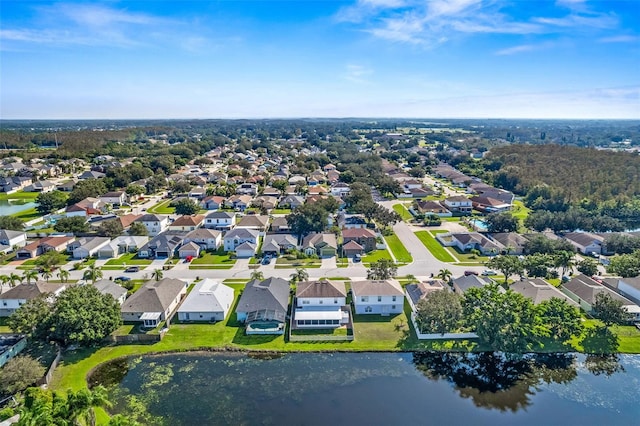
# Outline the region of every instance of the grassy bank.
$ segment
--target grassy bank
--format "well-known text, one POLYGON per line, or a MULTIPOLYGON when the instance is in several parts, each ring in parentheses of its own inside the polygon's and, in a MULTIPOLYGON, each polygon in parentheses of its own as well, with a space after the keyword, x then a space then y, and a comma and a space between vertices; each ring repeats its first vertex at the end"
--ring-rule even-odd
POLYGON ((448 251, 427 231, 416 231, 415 234, 435 258, 443 262, 452 263, 456 261, 448 251))

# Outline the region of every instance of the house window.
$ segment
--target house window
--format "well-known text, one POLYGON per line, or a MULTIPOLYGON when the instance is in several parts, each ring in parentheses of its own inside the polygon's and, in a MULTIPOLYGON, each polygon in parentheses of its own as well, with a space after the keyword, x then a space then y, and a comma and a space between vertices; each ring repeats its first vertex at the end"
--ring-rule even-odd
POLYGON ((368 302, 368 297, 366 296, 362 296, 361 298, 361 302, 368 302))
POLYGON ((395 302, 396 302, 396 297, 398 296, 392 296, 392 301, 395 302))
POLYGON ((319 300, 319 304, 323 304, 323 300, 319 300))
POLYGON ((366 314, 367 313, 371 313, 372 312, 372 308, 369 306, 368 305, 365 309, 366 314))
POLYGON ((382 301, 382 297, 380 296, 377 297, 379 303, 380 302, 382 301))
POLYGON ((394 310, 396 309, 396 305, 392 305, 391 309, 394 310))
POLYGON ((336 298, 334 298, 334 304, 338 304, 338 299, 336 298))

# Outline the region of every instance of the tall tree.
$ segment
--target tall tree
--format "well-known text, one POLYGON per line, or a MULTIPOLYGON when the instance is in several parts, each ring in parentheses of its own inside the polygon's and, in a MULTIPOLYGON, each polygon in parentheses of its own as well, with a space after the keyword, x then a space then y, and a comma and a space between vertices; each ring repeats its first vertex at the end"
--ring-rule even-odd
POLYGON ((599 319, 608 327, 614 324, 627 324, 631 319, 631 314, 624 308, 621 300, 613 299, 611 295, 605 292, 601 292, 596 295, 595 302, 592 307, 592 315, 599 319))
POLYGON ((44 375, 45 369, 38 361, 27 355, 18 355, 8 361, 4 367, 0 371, 0 394, 6 394, 10 395, 23 390, 37 381, 44 375))
POLYGON ((24 224, 21 219, 11 216, 0 216, 0 229, 10 230, 21 231, 23 230, 24 224))
POLYGON ((85 233, 90 230, 89 226, 85 218, 80 216, 74 216, 72 217, 66 217, 58 219, 54 226, 54 230, 58 232, 78 234, 79 233, 85 233))
POLYGON ((60 278, 61 282, 66 283, 68 280, 70 276, 70 272, 68 270, 60 269, 57 274, 58 277, 60 278))
POLYGON ((105 237, 114 238, 119 236, 123 233, 123 228, 121 223, 119 219, 114 219, 108 220, 102 222, 98 228, 98 235, 105 237))
POLYGON ((384 280, 393 278, 397 273, 397 266, 391 260, 387 259, 381 259, 371 263, 369 269, 367 269, 367 279, 372 280, 384 280))
POLYGON ((87 281, 91 281, 92 283, 96 283, 95 282, 103 277, 103 273, 101 269, 94 264, 93 264, 89 266, 89 267, 84 273, 83 275, 83 279, 87 281))
POLYGON ((36 197, 36 201, 38 204, 36 208, 40 214, 48 214, 65 207, 67 201, 68 195, 61 191, 51 191, 53 192, 41 193, 36 197))
POLYGON ((537 307, 541 320, 549 331, 550 337, 559 341, 564 342, 568 340, 573 336, 580 335, 584 327, 582 322, 582 318, 580 312, 576 307, 572 306, 564 299, 554 298, 541 302, 537 307))
POLYGON ((487 215, 484 219, 487 225, 487 230, 494 233, 515 232, 517 231, 519 224, 518 219, 513 216, 510 212, 503 212, 501 213, 491 213, 487 215))
POLYGON ((67 205, 72 205, 89 197, 98 197, 102 195, 107 192, 107 187, 101 179, 87 179, 79 182, 75 185, 69 196, 67 200, 67 205))
POLYGON ((194 201, 190 199, 181 199, 172 204, 175 208, 175 214, 180 215, 193 215, 197 213, 200 209, 199 205, 194 201))
POLYGON ((465 320, 471 329, 478 335, 481 342, 487 345, 490 349, 512 353, 521 353, 529 350, 538 339, 541 331, 541 322, 531 301, 520 294, 509 290, 505 291, 495 284, 477 288, 472 288, 465 293, 462 305, 465 320))
POLYGON ((506 285, 510 276, 515 274, 522 275, 524 268, 522 263, 517 256, 509 255, 501 255, 499 256, 495 256, 485 263, 489 268, 499 270, 505 277, 504 284, 506 285))
POLYGON ((152 272, 152 276, 155 281, 160 281, 163 277, 164 275, 162 270, 160 269, 156 269, 152 272))
POLYGON ((120 326, 121 320, 119 303, 109 294, 101 294, 94 285, 71 286, 61 293, 56 299, 53 305, 50 319, 49 338, 66 347, 71 344, 77 344, 85 346, 98 343, 120 326))
POLYGON ((460 324, 462 317, 462 306, 460 296, 445 290, 430 292, 426 298, 419 301, 417 306, 416 319, 419 328, 422 333, 438 333, 442 334, 455 331, 460 324))
POLYGON ((135 222, 131 224, 131 225, 128 232, 130 235, 137 236, 146 236, 148 235, 148 231, 146 227, 142 223, 138 222, 135 222))
POLYGON ((8 320, 9 327, 15 332, 24 334, 39 338, 47 333, 48 322, 51 312, 51 304, 47 301, 45 297, 38 297, 29 300, 22 305, 15 311, 11 315, 8 320))
POLYGON ((298 282, 306 281, 309 277, 308 273, 305 268, 299 267, 300 268, 296 268, 296 271, 290 275, 290 282, 291 284, 295 284, 298 282))
POLYGON ((28 283, 26 284, 30 284, 32 280, 36 282, 38 275, 38 271, 35 269, 31 269, 29 270, 25 270, 23 273, 23 279, 28 283))

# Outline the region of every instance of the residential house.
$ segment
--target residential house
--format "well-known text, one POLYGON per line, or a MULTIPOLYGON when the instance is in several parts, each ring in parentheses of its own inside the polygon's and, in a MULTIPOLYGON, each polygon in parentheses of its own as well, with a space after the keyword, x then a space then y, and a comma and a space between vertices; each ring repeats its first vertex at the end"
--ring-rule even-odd
POLYGON ((298 282, 296 288, 296 301, 293 319, 293 325, 297 328, 336 328, 349 323, 349 309, 346 305, 346 298, 347 294, 344 282, 340 281, 318 280, 314 281, 308 281, 298 282))
POLYGON ((337 243, 335 235, 332 233, 315 233, 307 235, 303 240, 302 249, 306 255, 317 255, 321 257, 331 257, 336 255, 337 251, 337 243))
POLYGON ((169 217, 164 215, 154 214, 145 214, 134 221, 143 224, 147 230, 149 236, 155 236, 167 230, 169 223, 169 217))
POLYGON ((412 312, 416 313, 418 304, 421 300, 428 298, 427 297, 432 293, 436 291, 449 291, 449 288, 444 281, 437 279, 430 279, 432 280, 423 281, 416 283, 407 284, 405 287, 405 295, 408 302, 411 307, 412 312))
POLYGON ((78 179, 82 180, 91 179, 98 179, 102 178, 106 176, 106 174, 101 172, 90 170, 92 171, 86 171, 79 175, 78 179))
POLYGON ((353 228, 349 229, 342 229, 343 244, 345 245, 350 242, 353 241, 359 244, 367 253, 376 249, 376 234, 372 230, 365 228, 353 228))
POLYGON ((278 205, 278 198, 274 196, 261 195, 255 198, 252 202, 252 206, 269 211, 277 207, 278 205))
POLYGON ((1 294, 0 295, 0 317, 7 317, 14 313, 17 309, 28 301, 46 295, 52 300, 67 288, 65 284, 50 283, 39 281, 34 283, 23 283, 16 286, 1 294))
POLYGON ((297 249, 297 237, 291 234, 269 234, 264 237, 264 240, 262 246, 262 250, 263 255, 279 256, 289 250, 297 249))
MULTIPOLYGON (((468 275, 464 275, 460 277, 451 280, 454 292, 461 295, 471 288, 481 288, 484 286, 495 283, 494 281, 487 277, 478 276, 473 274, 468 275)), ((500 291, 502 292, 505 290, 500 287, 500 291)))
POLYGON ((0 251, 4 251, 2 246, 8 247, 8 249, 12 249, 14 247, 25 247, 27 239, 26 237, 26 233, 22 231, 6 230, 0 230, 0 251))
POLYGON ((404 293, 402 288, 398 281, 394 279, 387 280, 375 280, 355 281, 351 283, 352 298, 356 314, 379 314, 383 316, 402 313, 404 306, 404 293))
POLYGON ((181 246, 178 250, 178 256, 180 259, 195 258, 199 256, 201 251, 201 247, 197 243, 193 242, 187 242, 181 246))
POLYGON ((253 200, 252 196, 248 195, 233 195, 226 200, 224 204, 225 208, 231 208, 237 211, 241 211, 242 212, 247 209, 253 200))
POLYGON ((39 192, 44 193, 53 191, 56 189, 56 185, 52 182, 47 180, 40 181, 36 181, 29 185, 24 188, 24 192, 39 192))
POLYGON ((137 291, 133 295, 129 297, 121 307, 121 313, 123 321, 141 322, 145 327, 154 328, 160 323, 170 317, 181 301, 186 296, 188 284, 184 281, 176 279, 165 278, 159 281, 152 280, 148 281, 137 291))
POLYGON ((85 237, 77 240, 68 245, 67 251, 72 252, 74 259, 86 259, 98 254, 101 249, 110 244, 111 239, 108 237, 85 237))
POLYGON ((494 233, 490 236, 493 241, 504 247, 504 251, 503 249, 500 254, 522 255, 525 247, 528 241, 525 237, 518 233, 512 232, 506 233, 494 233))
POLYGON ((457 247, 460 251, 465 252, 472 250, 478 250, 484 255, 497 255, 506 249, 500 243, 489 239, 485 235, 475 232, 470 232, 468 233, 444 233, 436 235, 436 239, 444 246, 448 247, 453 246, 457 247))
POLYGON ((178 218, 173 222, 168 225, 168 231, 192 231, 202 226, 205 220, 205 216, 197 214, 192 216, 182 216, 178 218))
POLYGON ((86 217, 90 215, 95 215, 102 214, 102 209, 104 205, 100 199, 92 197, 87 197, 79 202, 67 207, 65 211, 65 217, 72 217, 77 216, 86 217))
POLYGON ((71 192, 74 188, 77 183, 77 181, 73 179, 68 181, 58 184, 56 188, 60 191, 67 192, 71 192))
POLYGON ((604 242, 604 238, 595 234, 587 232, 572 232, 564 235, 564 239, 566 240, 574 246, 578 252, 585 254, 595 253, 599 255, 602 254, 602 247, 604 242))
POLYGON ((144 246, 149 241, 149 237, 145 236, 118 236, 107 244, 98 250, 98 257, 103 259, 108 258, 116 258, 123 254, 136 252, 139 248, 144 246))
POLYGON ((636 303, 640 303, 640 276, 632 278, 619 278, 617 288, 619 292, 624 296, 630 299, 636 303))
POLYGON ((99 197, 100 201, 105 204, 122 205, 127 202, 128 199, 125 191, 113 191, 112 192, 108 192, 103 195, 99 197))
POLYGON ((263 191, 262 190, 262 195, 264 196, 277 197, 275 198, 280 197, 281 193, 280 190, 273 187, 265 187, 263 191))
POLYGON ((236 311, 237 321, 247 324, 246 334, 283 334, 285 329, 285 324, 289 301, 290 287, 289 282, 281 278, 272 277, 264 280, 253 280, 246 284, 241 296, 237 305, 236 311))
POLYGON ((479 211, 486 213, 491 213, 502 212, 510 210, 512 206, 510 203, 506 203, 501 200, 482 195, 478 196, 471 197, 473 208, 479 211))
POLYGON ((29 185, 33 182, 31 177, 13 176, 8 177, 0 177, 0 192, 8 193, 9 194, 14 193, 24 188, 29 185))
POLYGON ((265 215, 246 215, 240 219, 240 220, 236 225, 235 229, 251 229, 259 231, 263 235, 268 227, 269 221, 269 216, 265 215))
MULTIPOLYGON (((223 238, 224 250, 228 252, 233 251, 237 251, 238 247, 246 243, 248 243, 256 247, 257 247, 260 233, 257 230, 244 228, 235 228, 225 234, 223 238)), ((243 249, 247 249, 249 247, 243 247, 243 249)))
MULTIPOLYGON (((10 360, 19 354, 27 345, 27 338, 25 335, 17 334, 0 334, 0 369, 10 360)), ((8 420, 3 422, 2 424, 9 424, 8 420)))
POLYGON ((295 209, 303 205, 305 201, 303 196, 297 195, 287 195, 280 200, 278 207, 282 208, 286 208, 295 209))
POLYGON ((341 228, 346 229, 363 228, 367 228, 368 224, 364 216, 357 214, 345 214, 344 212, 340 212, 337 216, 337 225, 341 228))
POLYGON ((573 306, 578 307, 578 304, 555 287, 541 278, 525 278, 515 282, 508 287, 513 291, 519 293, 533 301, 536 305, 544 301, 548 301, 553 298, 563 299, 573 306))
POLYGON ((200 200, 200 207, 207 210, 217 210, 221 208, 226 200, 225 197, 219 196, 212 196, 214 195, 205 197, 200 200))
POLYGON ((450 211, 455 214, 464 215, 471 214, 473 207, 472 202, 469 198, 462 196, 452 196, 444 199, 444 206, 450 211))
POLYGON ((197 228, 186 235, 184 239, 184 243, 193 242, 200 246, 201 250, 217 250, 221 244, 222 238, 222 232, 212 229, 201 228, 197 228))
POLYGON ((223 321, 227 316, 235 300, 234 290, 230 287, 221 283, 217 280, 206 278, 195 285, 177 311, 179 321, 205 321, 210 322, 223 321))
POLYGON ((220 211, 216 211, 206 215, 205 220, 204 226, 205 228, 221 230, 231 230, 235 226, 236 222, 236 213, 220 211))
POLYGON ((244 183, 242 184, 237 186, 236 189, 236 194, 245 195, 256 195, 258 191, 258 187, 259 186, 254 183, 244 183))
POLYGON ((101 294, 109 294, 118 302, 121 307, 126 299, 128 291, 125 288, 110 280, 99 280, 93 284, 96 288, 101 294))
POLYGON ((330 189, 330 193, 335 196, 339 196, 342 197, 349 194, 350 190, 350 186, 346 183, 342 182, 337 182, 332 185, 330 189))
POLYGON ((414 207, 418 212, 427 215, 436 215, 440 217, 451 217, 452 215, 451 211, 450 211, 437 201, 427 200, 417 200, 414 205, 414 207))
POLYGON ((137 256, 140 258, 171 258, 175 255, 176 250, 183 242, 184 234, 172 234, 164 233, 156 236, 150 240, 138 250, 137 256))
MULTIPOLYGON (((206 189, 201 186, 197 186, 193 188, 188 192, 188 196, 197 200, 203 199, 206 195, 206 189)), ((201 179, 198 177, 194 177, 196 178, 191 178, 194 179, 201 179)), ((203 183, 207 183, 204 180, 203 183)))
POLYGON ((287 222, 286 217, 280 216, 276 217, 275 217, 271 220, 270 231, 270 232, 275 233, 289 233, 290 231, 290 227, 287 222))
POLYGON ((601 293, 608 294, 614 300, 622 302, 622 306, 632 315, 634 321, 640 320, 640 307, 632 301, 608 288, 583 274, 580 274, 562 285, 560 290, 570 298, 579 304, 582 309, 587 313, 591 313, 596 300, 596 296, 601 293))

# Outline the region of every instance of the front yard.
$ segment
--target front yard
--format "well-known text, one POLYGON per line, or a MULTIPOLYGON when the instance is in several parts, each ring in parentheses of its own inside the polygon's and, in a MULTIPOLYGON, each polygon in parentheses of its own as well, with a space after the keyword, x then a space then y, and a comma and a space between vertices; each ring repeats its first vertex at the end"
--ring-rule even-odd
POLYGON ((375 250, 369 253, 362 257, 362 262, 368 267, 370 263, 372 263, 382 259, 392 260, 390 253, 385 249, 380 250, 375 250))
POLYGON ((436 259, 444 262, 453 263, 457 261, 433 236, 429 231, 418 231, 414 233, 420 240, 436 259))
POLYGON ((200 257, 193 259, 188 269, 231 269, 236 262, 236 259, 231 258, 230 254, 219 248, 216 252, 206 252, 200 257))
POLYGON ((118 258, 108 260, 105 264, 106 269, 123 269, 129 266, 146 266, 152 263, 152 259, 138 258, 136 253, 126 253, 118 258), (118 267, 116 268, 108 268, 110 267, 118 267))
POLYGON ((313 258, 309 259, 289 259, 285 256, 276 259, 275 266, 276 269, 282 269, 303 267, 306 268, 320 268, 322 264, 322 260, 313 258))
POLYGON ((175 213, 175 208, 170 206, 172 200, 167 200, 165 201, 157 204, 151 207, 147 210, 148 213, 159 214, 171 214, 175 213))

